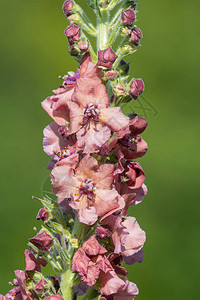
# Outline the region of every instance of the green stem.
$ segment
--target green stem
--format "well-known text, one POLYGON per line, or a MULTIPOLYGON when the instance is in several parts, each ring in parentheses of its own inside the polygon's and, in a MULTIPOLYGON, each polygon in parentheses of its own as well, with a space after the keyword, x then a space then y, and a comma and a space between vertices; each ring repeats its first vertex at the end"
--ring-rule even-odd
POLYGON ((120 17, 120 21, 121 19, 121 14, 123 10, 123 6, 121 6, 115 15, 110 23, 110 27, 111 29, 115 27, 113 26, 120 17))
POLYGON ((73 299, 73 295, 74 279, 75 274, 71 271, 71 266, 67 268, 66 272, 64 272, 61 278, 61 289, 64 299, 65 300, 71 300, 73 299))
POLYGON ((98 16, 97 25, 98 23, 98 29, 97 42, 97 46, 98 50, 104 50, 108 41, 109 33, 109 11, 106 9, 100 9, 100 13, 98 16))
POLYGON ((114 42, 118 36, 121 29, 121 19, 119 19, 116 23, 114 27, 113 25, 113 30, 112 30, 110 35, 109 37, 109 41, 107 43, 107 47, 110 47, 114 42))
MULTIPOLYGON (((73 291, 75 283, 75 279, 76 275, 71 269, 72 269, 72 265, 71 267, 73 257, 76 250, 72 245, 72 244, 69 243, 69 247, 68 252, 69 262, 66 266, 65 270, 61 277, 61 289, 63 296, 64 300, 73 300, 73 291)), ((72 239, 76 237, 79 241, 82 240, 85 234, 86 229, 86 225, 82 223, 80 223, 78 219, 78 215, 76 213, 75 223, 74 221, 74 226, 72 234, 72 239)))
POLYGON ((88 17, 87 15, 81 7, 74 1, 74 4, 78 13, 79 13, 82 18, 84 23, 87 24, 88 24, 88 25, 92 31, 96 32, 96 29, 89 18, 88 17))
POLYGON ((124 5, 125 0, 112 0, 108 6, 109 11, 110 10, 114 9, 116 5, 121 3, 122 1, 124 5))

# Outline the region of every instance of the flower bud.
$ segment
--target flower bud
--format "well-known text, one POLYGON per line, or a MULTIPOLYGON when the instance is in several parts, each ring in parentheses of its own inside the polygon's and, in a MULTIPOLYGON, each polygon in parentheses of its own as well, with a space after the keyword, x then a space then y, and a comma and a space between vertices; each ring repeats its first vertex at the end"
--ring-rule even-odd
POLYGON ((123 96, 126 89, 126 87, 125 86, 121 84, 117 84, 114 89, 114 91, 116 95, 116 96, 120 97, 118 96, 123 96))
POLYGON ((71 56, 78 57, 81 53, 81 52, 77 45, 73 44, 69 44, 69 48, 70 54, 71 56))
POLYGON ((127 28, 129 27, 124 27, 122 30, 122 35, 128 36, 126 35, 131 35, 131 31, 132 33, 131 29, 127 28))
POLYGON ((106 68, 111 69, 113 64, 117 58, 118 57, 113 51, 110 46, 109 48, 108 48, 104 50, 98 51, 98 59, 97 66, 102 66, 106 68))
POLYGON ((89 43, 87 42, 80 42, 79 41, 78 46, 81 51, 81 52, 85 52, 89 50, 89 43))
POLYGON ((46 251, 48 252, 50 248, 53 241, 53 240, 50 235, 49 235, 44 231, 41 233, 40 233, 34 237, 28 240, 32 243, 32 244, 36 246, 39 250, 46 251))
POLYGON ((118 74, 118 72, 114 70, 109 70, 111 71, 107 71, 106 74, 105 73, 107 79, 112 81, 113 80, 115 79, 118 74))
POLYGON ((64 12, 67 17, 71 15, 73 12, 71 10, 73 7, 74 6, 73 1, 69 0, 66 0, 64 3, 62 8, 64 12))
POLYGON ((48 212, 46 207, 44 207, 40 209, 36 218, 38 220, 42 220, 44 222, 48 220, 49 216, 49 212, 48 212))
POLYGON ((73 14, 68 17, 69 22, 75 24, 79 26, 81 26, 82 22, 82 20, 79 14, 75 13, 77 14, 73 14))
POLYGON ((136 100, 139 96, 140 95, 143 93, 144 89, 144 83, 142 79, 135 79, 131 82, 130 86, 130 90, 129 93, 132 97, 132 98, 136 100))
POLYGON ((129 25, 129 26, 133 25, 134 22, 136 18, 135 15, 134 11, 132 9, 128 9, 124 11, 123 10, 121 17, 122 17, 122 21, 124 25, 129 25))
POLYGON ((128 1, 127 2, 127 6, 131 6, 132 9, 135 10, 137 9, 137 5, 136 1, 132 0, 128 1))
POLYGON ((124 45, 122 49, 122 53, 126 55, 131 54, 132 54, 134 49, 133 48, 131 45, 127 44, 125 45, 124 45))
POLYGON ((141 30, 139 28, 135 27, 136 28, 133 28, 131 35, 131 39, 132 43, 136 46, 138 46, 140 42, 140 40, 143 36, 141 30))
POLYGON ((64 33, 68 38, 70 44, 72 44, 76 41, 79 41, 80 35, 80 27, 77 26, 73 24, 72 24, 67 28, 66 29, 64 33))
POLYGON ((108 5, 108 0, 99 0, 99 5, 102 7, 104 7, 108 5))

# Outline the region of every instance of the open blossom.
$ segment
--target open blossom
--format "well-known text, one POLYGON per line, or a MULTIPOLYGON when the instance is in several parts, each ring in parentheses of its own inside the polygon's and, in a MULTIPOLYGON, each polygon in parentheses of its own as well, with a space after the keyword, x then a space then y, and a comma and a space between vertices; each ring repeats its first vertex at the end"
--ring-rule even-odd
POLYGON ((29 273, 30 271, 35 272, 33 271, 41 272, 41 266, 45 267, 47 265, 47 261, 46 261, 41 257, 40 256, 36 258, 29 250, 25 250, 24 254, 25 258, 25 271, 19 270, 15 270, 14 274, 15 272, 16 280, 15 278, 11 286, 15 286, 4 296, 0 295, 0 299, 3 300, 24 300, 24 299, 28 300, 32 300, 34 299, 34 295, 28 290, 27 283, 28 280, 32 280, 29 277, 29 273))
POLYGON ((129 160, 125 160, 124 157, 123 153, 119 150, 118 152, 119 164, 118 168, 115 170, 114 175, 115 180, 114 181, 114 185, 119 194, 124 198, 125 202, 125 206, 122 211, 122 215, 125 216, 127 215, 127 211, 129 207, 137 204, 141 202, 146 194, 147 194, 147 189, 144 183, 145 177, 144 171, 143 170, 139 163, 129 160))
POLYGON ((126 182, 124 182, 120 185, 121 186, 117 185, 117 189, 118 193, 122 196, 125 201, 125 205, 123 209, 122 210, 122 215, 125 216, 127 215, 128 207, 136 205, 142 202, 144 197, 147 193, 148 192, 147 188, 145 184, 143 184, 138 188, 134 189, 129 187, 126 182))
POLYGON ((76 137, 68 134, 69 130, 69 127, 65 125, 66 126, 60 126, 55 122, 53 122, 45 128, 44 131, 43 147, 45 152, 53 158, 49 161, 48 169, 52 169, 52 168, 55 164, 60 165, 71 162, 75 162, 75 166, 78 162, 78 154, 76 153, 78 149, 77 148, 76 137))
POLYGON ((133 255, 139 252, 142 248, 144 244, 146 239, 146 235, 144 231, 142 230, 134 217, 128 217, 124 220, 119 216, 112 215, 107 218, 103 220, 103 224, 106 225, 113 230, 111 237, 115 248, 114 249, 114 253, 122 255, 124 257, 128 257, 133 255))
POLYGON ((135 189, 140 187, 144 183, 145 177, 144 171, 143 170, 139 163, 131 160, 125 160, 122 152, 120 151, 118 151, 119 157, 119 165, 117 169, 115 170, 114 174, 115 180, 116 178, 116 183, 119 187, 121 184, 121 183, 125 181, 125 182, 129 188, 135 189))
POLYGON ((67 198, 71 198, 70 206, 78 211, 79 217, 79 221, 89 225, 93 224, 97 221, 98 217, 104 217, 124 207, 124 199, 119 195, 115 189, 110 189, 113 182, 114 165, 110 164, 104 164, 99 167, 97 160, 89 155, 86 155, 81 161, 75 170, 67 165, 55 167, 52 172, 53 192, 60 197, 67 198))
POLYGON ((128 279, 124 278, 121 279, 125 282, 124 286, 120 287, 117 292, 118 293, 111 294, 113 295, 107 296, 103 295, 101 298, 101 300, 131 300, 135 299, 135 298, 139 293, 139 291, 136 285, 136 284, 133 283, 128 281, 128 279))
POLYGON ((80 78, 77 82, 72 98, 72 102, 70 102, 70 133, 76 133, 78 146, 80 148, 86 153, 97 152, 100 148, 110 137, 112 131, 117 132, 124 127, 129 124, 129 118, 124 115, 119 107, 109 107, 110 103, 105 86, 102 84, 97 85, 95 81, 91 81, 86 78, 80 78))
POLYGON ((41 266, 45 267, 47 265, 47 261, 43 259, 43 258, 39 256, 36 259, 35 256, 31 253, 32 252, 26 249, 24 252, 25 260, 25 271, 34 271, 41 272, 41 266))
POLYGON ((147 144, 139 135, 144 132, 148 124, 146 120, 143 118, 136 116, 138 115, 133 115, 133 116, 128 125, 123 128, 117 133, 117 137, 115 137, 111 140, 109 144, 105 143, 102 147, 100 151, 103 154, 107 155, 114 149, 116 153, 120 150, 123 155, 125 159, 134 159, 143 156, 147 152, 148 148, 147 144))
MULTIPOLYGON (((85 54, 82 59, 80 66, 75 74, 74 72, 69 72, 68 75, 67 75, 62 78, 63 82, 61 86, 57 89, 53 91, 54 95, 46 98, 42 103, 42 106, 44 109, 49 115, 58 125, 62 126, 66 126, 67 123, 68 125, 69 119, 69 109, 68 104, 71 100, 71 99, 77 79, 81 76, 84 77, 85 72, 87 77, 89 72, 93 78, 95 74, 97 79, 99 74, 101 74, 101 70, 98 71, 98 74, 94 73, 98 70, 94 70, 89 64, 91 60, 90 56, 87 54, 85 54)), ((100 83, 100 78, 99 81, 100 83)))

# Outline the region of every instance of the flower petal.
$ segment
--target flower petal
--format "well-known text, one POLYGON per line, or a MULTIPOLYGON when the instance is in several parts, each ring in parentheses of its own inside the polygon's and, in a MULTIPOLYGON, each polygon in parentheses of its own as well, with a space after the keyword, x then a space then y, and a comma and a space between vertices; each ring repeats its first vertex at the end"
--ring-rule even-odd
POLYGON ((102 122, 108 126, 112 131, 118 131, 129 124, 129 118, 123 114, 120 107, 112 107, 114 108, 109 107, 111 108, 101 109, 100 117, 99 117, 101 121, 102 122))

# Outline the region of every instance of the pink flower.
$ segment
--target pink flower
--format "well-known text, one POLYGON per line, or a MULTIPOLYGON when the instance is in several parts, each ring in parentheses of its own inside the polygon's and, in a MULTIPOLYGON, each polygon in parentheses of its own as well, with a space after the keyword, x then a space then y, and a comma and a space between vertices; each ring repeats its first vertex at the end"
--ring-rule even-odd
POLYGON ((100 290, 101 294, 108 296, 114 294, 118 292, 118 290, 124 287, 124 282, 122 278, 118 277, 114 270, 111 271, 106 273, 101 273, 100 278, 100 285, 101 289, 100 290))
POLYGON ((63 82, 61 86, 61 87, 56 90, 53 90, 54 95, 47 98, 42 102, 42 106, 49 115, 58 125, 62 126, 66 126, 66 125, 69 121, 69 113, 68 102, 71 101, 71 98, 76 81, 79 78, 80 74, 80 70, 78 70, 76 74, 72 73, 70 73, 66 76, 63 77, 63 82))
POLYGON ((104 164, 99 167, 97 160, 89 155, 86 155, 81 161, 75 171, 68 166, 59 166, 54 168, 52 172, 53 192, 60 197, 67 198, 71 198, 70 206, 78 211, 79 217, 79 221, 86 224, 91 225, 95 223, 99 217, 105 217, 124 207, 124 199, 119 195, 115 189, 110 189, 113 182, 114 165, 110 164, 104 164))
POLYGON ((73 258, 72 265, 72 270, 77 272, 81 276, 81 280, 83 280, 89 287, 95 284, 98 278, 100 278, 101 293, 104 293, 105 295, 109 295, 117 291, 120 286, 124 285, 124 282, 118 277, 109 261, 105 255, 107 250, 99 244, 94 236, 93 236, 83 244, 82 248, 78 249, 73 258))
POLYGON ((131 265, 137 262, 140 263, 144 260, 144 252, 145 251, 141 250, 140 251, 134 254, 129 256, 125 256, 123 257, 124 261, 127 265, 131 265))
POLYGON ((115 185, 119 187, 120 189, 121 184, 125 182, 125 183, 129 188, 136 189, 140 187, 141 187, 144 182, 145 178, 145 175, 143 170, 139 163, 134 161, 126 160, 125 162, 124 157, 121 151, 118 152, 119 158, 119 165, 117 169, 114 173, 115 181, 115 185))
POLYGON ((36 259, 34 255, 30 251, 26 249, 24 252, 25 260, 25 271, 34 271, 41 272, 41 266, 45 267, 47 265, 47 261, 45 260, 41 257, 40 256, 36 259))
POLYGON ((146 185, 144 184, 138 188, 134 189, 129 187, 128 186, 124 181, 117 189, 118 193, 123 197, 125 201, 125 205, 123 209, 122 210, 122 215, 125 216, 127 215, 127 211, 130 206, 133 206, 138 204, 141 203, 144 197, 147 193, 148 191, 146 185))
POLYGON ((15 270, 16 281, 15 282, 16 287, 9 291, 6 295, 6 299, 21 300, 30 300, 34 299, 34 295, 30 292, 27 289, 26 285, 26 281, 28 277, 28 276, 26 273, 26 272, 19 270, 15 270))
POLYGON ((101 300, 131 300, 135 299, 135 298, 139 293, 139 291, 136 285, 136 284, 133 283, 128 281, 128 279, 124 278, 122 278, 124 285, 120 286, 117 292, 113 294, 110 296, 105 296, 105 295, 101 297, 101 300))
POLYGON ((49 162, 48 169, 52 169, 57 162, 57 165, 61 165, 67 163, 71 163, 73 167, 74 165, 75 167, 78 162, 78 154, 76 153, 78 149, 77 150, 76 138, 73 136, 67 135, 69 130, 68 126, 60 126, 54 122, 53 122, 44 129, 44 133, 43 146, 45 152, 52 157, 52 160, 49 162))
POLYGON ((134 217, 128 217, 124 220, 119 216, 112 215, 107 218, 103 220, 103 224, 107 224, 110 228, 114 230, 111 237, 114 245, 115 246, 114 253, 119 254, 120 254, 124 257, 127 257, 133 255, 141 250, 144 244, 146 239, 146 235, 144 231, 142 230, 134 217))
POLYGON ((94 236, 92 236, 85 242, 83 244, 82 248, 78 249, 73 258, 72 265, 72 271, 76 271, 81 277, 81 281, 82 280, 89 286, 91 286, 95 284, 97 279, 99 278, 100 271, 103 267, 104 271, 107 263, 108 265, 108 269, 112 269, 112 268, 109 263, 109 262, 104 254, 108 251, 100 245, 94 236))
POLYGON ((138 204, 142 201, 144 197, 147 193, 147 189, 145 185, 144 184, 145 175, 139 163, 133 161, 127 160, 125 161, 122 153, 120 149, 118 152, 119 160, 119 165, 114 174, 115 181, 114 185, 119 194, 124 198, 125 202, 125 206, 122 211, 122 215, 125 216, 127 215, 127 211, 129 207, 138 204))
POLYGON ((148 147, 146 142, 139 136, 146 128, 148 124, 146 120, 143 118, 138 117, 137 115, 133 115, 133 116, 128 125, 123 128, 117 133, 117 137, 112 139, 108 145, 108 143, 103 145, 100 151, 100 153, 105 155, 107 156, 114 148, 115 152, 116 152, 120 150, 123 155, 125 159, 134 159, 143 156, 147 151, 148 147))
POLYGON ((96 81, 87 79, 80 78, 77 82, 74 93, 72 97, 72 101, 69 105, 70 109, 70 133, 76 133, 79 148, 83 149, 83 153, 88 153, 97 152, 100 148, 110 137, 112 131, 117 132, 129 123, 129 118, 124 115, 119 107, 115 107, 111 108, 109 98, 107 94, 105 86, 101 84, 96 85, 96 81))
POLYGON ((47 98, 42 102, 42 106, 49 115, 58 125, 62 126, 66 126, 69 122, 69 107, 68 105, 71 100, 72 95, 74 91, 74 88, 79 77, 83 78, 87 78, 89 80, 93 80, 97 84, 101 83, 103 76, 103 71, 99 69, 93 64, 91 62, 91 58, 89 53, 86 53, 82 58, 80 66, 76 73, 70 72, 69 71, 68 75, 63 77, 63 82, 60 88, 53 90, 54 95, 47 98))

